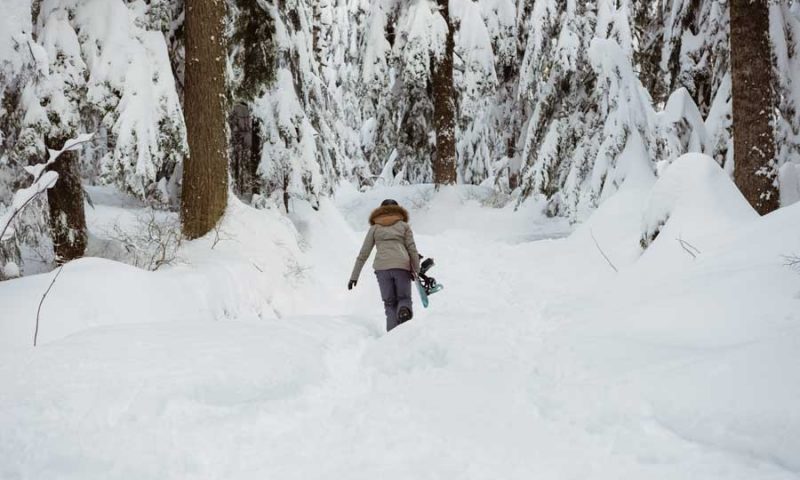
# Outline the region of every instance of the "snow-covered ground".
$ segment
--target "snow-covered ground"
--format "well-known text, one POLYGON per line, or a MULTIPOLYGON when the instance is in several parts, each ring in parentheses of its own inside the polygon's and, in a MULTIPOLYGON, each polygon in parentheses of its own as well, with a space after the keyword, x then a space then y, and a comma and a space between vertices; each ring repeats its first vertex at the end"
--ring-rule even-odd
MULTIPOLYGON (((520 209, 483 207, 488 194, 480 188, 393 187, 360 193, 344 189, 317 212, 299 203, 291 217, 232 204, 217 243, 211 237, 182 246, 179 263, 149 273, 108 260, 86 259, 67 265, 43 305, 38 348, 30 347, 37 305, 54 272, 0 283, 0 479, 257 479, 791 479, 800 477, 800 274, 784 266, 783 255, 800 254, 800 203, 759 219, 706 156, 678 159, 659 179, 626 184, 574 233, 566 222, 543 218, 534 203, 520 209), (367 271, 352 293, 345 286, 370 210, 386 197, 394 197, 410 209, 420 251, 437 259, 433 275, 447 286, 425 311, 417 306, 414 320, 385 335, 377 286, 367 271), (643 253, 639 240, 661 232, 643 253)), ((137 207, 98 193, 90 220, 95 233, 115 221, 131 221, 137 207)))

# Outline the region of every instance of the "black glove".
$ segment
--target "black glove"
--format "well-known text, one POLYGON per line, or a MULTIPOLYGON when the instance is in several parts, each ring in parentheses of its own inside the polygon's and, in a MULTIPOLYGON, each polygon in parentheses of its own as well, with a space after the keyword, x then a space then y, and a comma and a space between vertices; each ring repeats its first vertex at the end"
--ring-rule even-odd
POLYGON ((348 290, 353 290, 351 289, 357 285, 357 281, 355 280, 350 280, 348 284, 348 290))

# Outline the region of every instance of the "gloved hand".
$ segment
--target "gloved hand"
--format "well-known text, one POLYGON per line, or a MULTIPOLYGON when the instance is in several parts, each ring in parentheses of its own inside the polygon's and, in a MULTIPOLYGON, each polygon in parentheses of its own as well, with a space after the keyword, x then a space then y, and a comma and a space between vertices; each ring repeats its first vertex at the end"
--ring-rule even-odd
POLYGON ((351 289, 357 285, 357 281, 355 280, 350 280, 348 284, 348 290, 353 290, 351 289))

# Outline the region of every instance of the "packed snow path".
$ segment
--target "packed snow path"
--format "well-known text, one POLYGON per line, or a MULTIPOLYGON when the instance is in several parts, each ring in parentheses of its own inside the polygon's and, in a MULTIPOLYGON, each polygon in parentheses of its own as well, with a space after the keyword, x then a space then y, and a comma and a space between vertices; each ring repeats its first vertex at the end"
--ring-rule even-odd
MULTIPOLYGON (((382 308, 374 279, 367 268, 354 292, 344 290, 368 212, 385 195, 403 196, 402 189, 341 200, 339 208, 356 232, 294 219, 308 243, 316 282, 302 296, 306 303, 290 316, 269 320, 235 318, 214 322, 185 320, 93 327, 33 350, 7 349, 0 363, 0 478, 273 479, 799 479, 797 381, 774 382, 776 364, 795 369, 798 349, 797 316, 786 316, 777 333, 746 342, 736 337, 745 324, 725 317, 748 306, 703 304, 696 288, 709 282, 708 272, 678 281, 638 279, 626 289, 612 287, 612 272, 597 252, 569 242, 565 223, 533 219, 529 213, 461 206, 447 198, 411 210, 419 250, 437 260, 433 275, 447 286, 425 311, 416 303, 415 319, 387 335, 383 331, 382 308), (685 316, 698 308, 705 309, 705 321, 685 316), (651 320, 649 329, 636 327, 644 318, 651 320)), ((716 292, 731 289, 723 273, 714 277, 716 292)))

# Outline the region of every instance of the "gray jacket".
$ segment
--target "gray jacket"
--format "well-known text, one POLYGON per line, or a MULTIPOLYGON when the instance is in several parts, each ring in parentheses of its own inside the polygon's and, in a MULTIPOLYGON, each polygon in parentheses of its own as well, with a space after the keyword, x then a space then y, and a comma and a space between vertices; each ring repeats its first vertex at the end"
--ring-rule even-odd
POLYGON ((415 243, 412 230, 408 223, 408 214, 406 210, 396 205, 378 207, 370 216, 370 226, 351 275, 351 280, 358 280, 362 269, 370 255, 374 246, 378 249, 372 266, 376 271, 394 269, 403 269, 418 273, 420 266, 419 255, 415 243))

